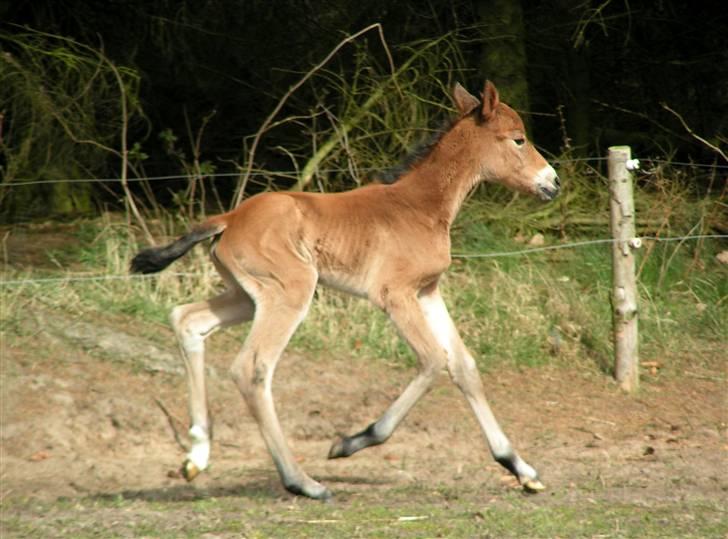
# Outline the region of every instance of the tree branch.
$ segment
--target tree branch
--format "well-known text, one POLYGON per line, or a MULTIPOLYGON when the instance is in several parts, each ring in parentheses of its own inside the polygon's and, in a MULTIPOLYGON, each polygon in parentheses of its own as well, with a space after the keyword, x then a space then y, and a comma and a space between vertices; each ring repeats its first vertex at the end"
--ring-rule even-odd
POLYGON ((242 201, 246 186, 248 182, 252 171, 254 158, 259 142, 263 135, 270 127, 274 119, 291 95, 296 91, 318 71, 328 63, 338 52, 344 46, 353 41, 362 35, 374 29, 377 29, 388 59, 393 76, 395 71, 393 60, 388 47, 384 38, 383 29, 380 23, 375 23, 347 37, 338 43, 320 63, 315 66, 310 70, 282 96, 277 105, 265 120, 255 135, 248 154, 247 166, 234 198, 234 206, 237 206, 242 201))
POLYGON ((695 133, 689 126, 685 121, 682 116, 671 108, 665 103, 661 103, 662 108, 666 110, 676 116, 688 134, 720 155, 724 160, 728 162, 728 157, 725 152, 718 147, 708 141, 695 133))

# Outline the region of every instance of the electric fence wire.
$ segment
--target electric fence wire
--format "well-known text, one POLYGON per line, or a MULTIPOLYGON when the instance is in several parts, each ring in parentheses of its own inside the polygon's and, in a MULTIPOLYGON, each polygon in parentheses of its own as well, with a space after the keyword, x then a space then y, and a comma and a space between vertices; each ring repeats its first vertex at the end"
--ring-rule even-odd
MULTIPOLYGON (((199 276, 199 273, 183 272, 169 273, 150 275, 131 274, 111 275, 88 275, 41 278, 33 279, 16 279, 0 281, 0 287, 7 286, 17 286, 29 284, 44 284, 74 282, 86 282, 156 278, 160 275, 183 277, 192 277, 199 276)), ((597 239, 547 246, 543 246, 511 251, 479 253, 453 253, 451 257, 461 259, 479 259, 529 255, 549 251, 581 247, 592 245, 615 243, 621 241, 613 238, 607 239, 597 239)), ((643 241, 668 242, 678 241, 682 242, 690 240, 707 239, 728 239, 728 234, 704 234, 675 237, 646 236, 638 238, 643 241)))
MULTIPOLYGON (((0 188, 9 188, 34 185, 69 183, 121 183, 123 179, 115 177, 111 178, 73 178, 40 180, 20 179, 8 182, 0 182, 0 188)), ((223 178, 230 177, 239 177, 244 174, 240 172, 231 172, 227 173, 214 173, 195 175, 183 174, 128 178, 127 183, 176 180, 194 177, 201 179, 223 178)), ((647 164, 654 163, 678 166, 724 170, 728 170, 728 165, 682 162, 678 162, 655 158, 640 159, 640 163, 647 164)), ((581 162, 599 162, 608 160, 608 157, 577 157, 565 159, 553 159, 552 163, 558 165, 581 162)), ((255 175, 282 176, 296 176, 301 172, 296 170, 280 170, 276 171, 255 169, 251 172, 255 175)), ((348 168, 328 168, 319 170, 320 173, 351 173, 348 168)), ((364 172, 372 172, 381 171, 381 168, 371 167, 362 167, 357 170, 364 172)), ((645 169, 644 165, 640 168, 645 169)))

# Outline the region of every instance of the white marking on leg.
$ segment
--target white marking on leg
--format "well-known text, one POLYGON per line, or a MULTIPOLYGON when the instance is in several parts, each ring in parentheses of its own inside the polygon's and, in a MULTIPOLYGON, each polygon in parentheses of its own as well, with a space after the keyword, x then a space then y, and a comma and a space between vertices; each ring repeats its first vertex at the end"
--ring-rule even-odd
POLYGON ((454 330, 449 314, 442 300, 438 297, 424 296, 420 298, 420 303, 431 331, 439 344, 444 349, 449 361, 452 357, 454 330))
POLYGON ((208 467, 210 451, 210 442, 209 437, 203 428, 197 425, 193 425, 190 429, 188 434, 192 442, 192 446, 186 458, 195 465, 199 471, 203 471, 208 467))
POLYGON ((520 482, 523 484, 530 480, 538 479, 538 474, 535 469, 518 456, 516 456, 516 461, 515 465, 520 482))
POLYGON ((184 350, 189 354, 199 353, 204 352, 204 339, 200 336, 194 335, 194 336, 184 331, 181 337, 181 344, 184 350))

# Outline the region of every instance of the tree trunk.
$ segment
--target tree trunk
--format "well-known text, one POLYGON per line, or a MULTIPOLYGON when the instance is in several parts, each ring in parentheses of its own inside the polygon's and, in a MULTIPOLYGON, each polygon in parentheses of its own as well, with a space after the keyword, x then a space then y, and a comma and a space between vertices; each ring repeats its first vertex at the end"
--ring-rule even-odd
MULTIPOLYGON (((574 155, 588 155, 590 140, 591 93, 590 82, 590 51, 588 42, 581 37, 573 37, 562 41, 560 58, 562 62, 561 71, 567 78, 560 87, 560 100, 565 108, 565 123, 569 146, 574 155)), ((564 21, 569 28, 576 28, 586 14, 589 7, 584 5, 580 0, 558 0, 555 4, 556 15, 558 20, 564 21)))
MULTIPOLYGON (((525 32, 522 8, 520 1, 502 0, 477 0, 477 11, 482 27, 484 42, 481 50, 480 69, 481 75, 493 81, 499 89, 505 102, 522 113, 530 110, 527 75, 527 60, 525 46, 525 32)), ((529 119, 526 114, 524 120, 528 129, 529 119)))

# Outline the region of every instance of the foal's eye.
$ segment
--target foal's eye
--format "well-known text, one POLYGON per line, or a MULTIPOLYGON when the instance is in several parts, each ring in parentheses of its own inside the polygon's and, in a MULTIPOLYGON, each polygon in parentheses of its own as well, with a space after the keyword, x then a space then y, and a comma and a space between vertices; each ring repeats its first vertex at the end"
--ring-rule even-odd
POLYGON ((525 144, 526 140, 525 138, 521 137, 513 139, 513 142, 519 147, 523 146, 525 144))

